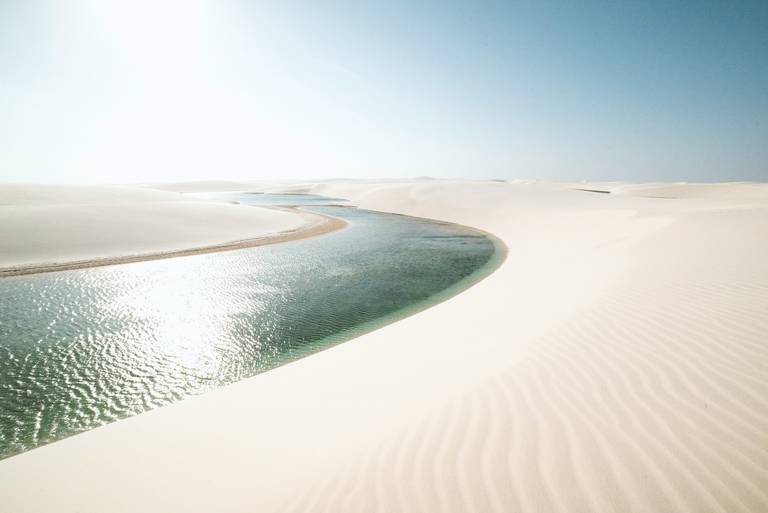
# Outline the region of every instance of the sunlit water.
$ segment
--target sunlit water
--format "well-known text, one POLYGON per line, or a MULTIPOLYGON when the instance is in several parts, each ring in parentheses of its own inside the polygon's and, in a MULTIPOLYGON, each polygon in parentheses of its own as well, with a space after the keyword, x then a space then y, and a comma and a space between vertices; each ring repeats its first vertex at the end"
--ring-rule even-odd
MULTIPOLYGON (((345 340, 409 314, 454 294, 491 271, 500 255, 495 242, 482 234, 464 227, 407 217, 342 207, 313 206, 309 209, 348 220, 349 227, 323 236, 257 248, 81 270, 0 279, 0 458, 4 457, 254 375, 345 340)), ((248 202, 248 194, 229 195, 239 202, 248 202)), ((302 203, 302 197, 293 197, 292 203, 302 203)))

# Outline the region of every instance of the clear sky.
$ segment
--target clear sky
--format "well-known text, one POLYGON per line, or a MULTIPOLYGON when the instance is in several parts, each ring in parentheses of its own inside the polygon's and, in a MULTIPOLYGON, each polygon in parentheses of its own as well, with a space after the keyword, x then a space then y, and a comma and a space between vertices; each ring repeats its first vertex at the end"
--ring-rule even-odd
POLYGON ((0 181, 53 182, 113 182, 324 177, 441 177, 624 180, 768 180, 768 1, 610 1, 452 2, 448 1, 314 2, 222 0, 0 0, 0 181))

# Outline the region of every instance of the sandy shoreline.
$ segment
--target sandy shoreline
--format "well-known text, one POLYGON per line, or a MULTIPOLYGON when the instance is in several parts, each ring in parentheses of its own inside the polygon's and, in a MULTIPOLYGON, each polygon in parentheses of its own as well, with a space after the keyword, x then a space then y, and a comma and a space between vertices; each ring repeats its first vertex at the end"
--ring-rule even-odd
POLYGON ((339 221, 305 211, 283 208, 268 208, 195 197, 176 192, 123 186, 0 185, 0 277, 90 267, 245 248, 322 234, 340 227, 339 221))
MULTIPOLYGON (((211 253, 249 248, 307 238, 322 235, 343 228, 347 223, 343 220, 330 216, 315 213, 301 212, 301 215, 307 220, 306 224, 296 229, 261 236, 249 239, 227 242, 213 245, 151 253, 101 258, 97 258, 48 264, 37 264, 13 267, 0 267, 0 277, 17 276, 114 265, 211 253)), ((286 207, 281 210, 300 212, 300 209, 291 209, 286 207)))
POLYGON ((422 312, 328 350, 224 388, 94 430, 0 461, 0 494, 8 511, 76 510, 81 511, 280 511, 617 512, 700 511, 762 512, 768 504, 768 345, 768 192, 763 184, 578 184, 447 181, 355 182, 263 183, 261 190, 306 192, 348 198, 361 207, 458 223, 493 233, 510 249, 505 261, 493 274, 459 295, 422 312), (610 191, 598 195, 573 188, 610 191))

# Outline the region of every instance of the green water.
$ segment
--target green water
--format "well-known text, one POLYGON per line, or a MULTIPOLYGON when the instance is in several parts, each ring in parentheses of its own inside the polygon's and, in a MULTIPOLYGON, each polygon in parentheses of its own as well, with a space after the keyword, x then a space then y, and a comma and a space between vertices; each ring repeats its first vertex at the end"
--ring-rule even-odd
MULTIPOLYGON (((313 206, 308 209, 348 220, 348 228, 318 237, 249 249, 106 267, 0 279, 0 458, 5 457, 249 377, 338 343, 412 313, 456 293, 493 270, 504 249, 480 232, 456 225, 344 207, 313 206)), ((295 197, 293 203, 318 204, 317 198, 295 197)), ((233 194, 228 197, 247 204, 249 194, 233 194)), ((269 200, 259 195, 259 205, 269 200)))

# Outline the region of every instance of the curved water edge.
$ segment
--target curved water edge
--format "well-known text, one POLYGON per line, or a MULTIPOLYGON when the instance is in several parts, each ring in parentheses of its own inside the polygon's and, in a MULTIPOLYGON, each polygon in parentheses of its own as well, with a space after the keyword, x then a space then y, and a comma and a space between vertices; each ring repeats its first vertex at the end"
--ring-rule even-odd
POLYGON ((116 266, 0 279, 0 459, 96 427, 226 385, 333 346, 413 314, 457 294, 492 273, 506 257, 506 247, 497 238, 474 229, 443 222, 351 208, 312 205, 307 210, 347 220, 348 228, 321 236, 257 248, 116 266))
MULTIPOLYGON (((439 304, 467 290, 487 278, 500 268, 508 256, 508 248, 503 241, 491 233, 480 229, 455 223, 446 223, 476 232, 487 238, 493 244, 494 250, 488 262, 470 275, 466 276, 449 287, 432 295, 429 300, 414 305, 359 325, 347 331, 333 335, 324 340, 323 346, 310 351, 296 353, 296 357, 285 361, 281 365, 289 363, 297 359, 315 354, 345 342, 349 342, 366 334, 382 328, 397 321, 405 319, 439 304)), ((419 219, 429 222, 436 222, 436 220, 395 213, 386 213, 392 215, 419 219)))

